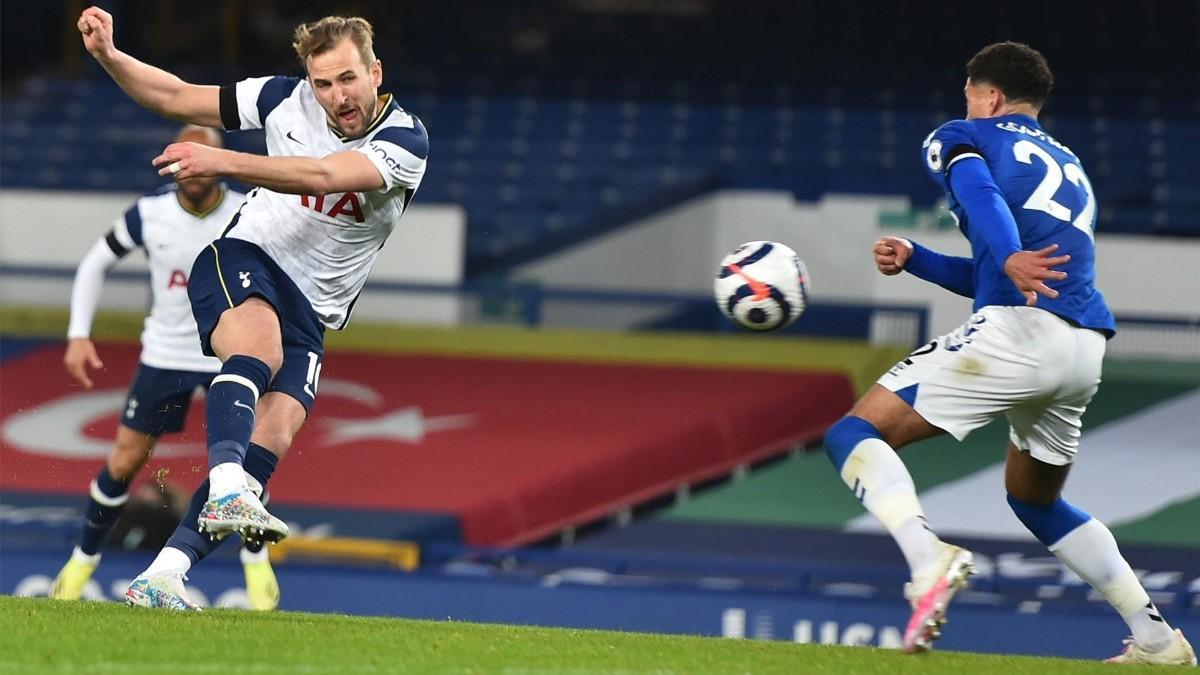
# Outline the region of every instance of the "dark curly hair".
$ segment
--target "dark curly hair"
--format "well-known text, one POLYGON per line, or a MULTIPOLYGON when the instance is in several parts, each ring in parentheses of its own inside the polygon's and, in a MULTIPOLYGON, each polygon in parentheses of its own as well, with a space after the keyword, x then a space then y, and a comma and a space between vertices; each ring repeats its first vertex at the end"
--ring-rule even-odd
POLYGON ((1001 42, 985 46, 967 62, 967 75, 973 83, 986 82, 1001 90, 1010 101, 1027 102, 1040 109, 1049 95, 1053 85, 1053 77, 1046 60, 1041 53, 1026 44, 1011 42, 1001 42))

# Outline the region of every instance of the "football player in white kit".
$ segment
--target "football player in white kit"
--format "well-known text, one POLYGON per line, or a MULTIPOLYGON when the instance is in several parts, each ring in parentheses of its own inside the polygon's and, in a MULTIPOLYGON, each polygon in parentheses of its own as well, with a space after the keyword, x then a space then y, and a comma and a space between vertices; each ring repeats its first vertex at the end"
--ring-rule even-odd
MULTIPOLYGON (((91 248, 79 265, 72 290, 70 322, 64 364, 68 373, 87 389, 94 387, 87 369, 104 367, 89 334, 107 270, 135 249, 144 248, 151 274, 152 305, 141 336, 142 352, 120 419, 115 442, 104 466, 90 485, 90 496, 78 544, 52 585, 51 598, 78 600, 100 561, 102 543, 118 520, 127 501, 130 484, 147 461, 161 435, 182 431, 193 394, 198 387, 207 388, 222 364, 217 359, 202 353, 187 294, 188 272, 197 253, 221 232, 243 203, 245 195, 222 186, 214 177, 197 177, 176 182, 138 199, 91 248)), ((278 601, 278 587, 261 543, 242 553, 251 608, 272 609, 278 601)), ((213 129, 188 125, 181 130, 175 140, 221 147, 221 136, 213 129)))
POLYGON ((268 157, 241 153, 190 143, 171 144, 153 161, 162 174, 182 178, 224 175, 257 186, 220 238, 210 244, 195 261, 188 289, 204 352, 221 358, 223 366, 210 388, 206 409, 210 469, 207 501, 180 524, 187 547, 167 546, 125 594, 129 604, 195 609, 183 592, 182 577, 205 552, 202 534, 216 540, 235 532, 273 542, 287 536, 288 526, 269 513, 247 483, 243 465, 249 445, 258 444, 281 458, 305 420, 318 390, 325 327, 341 329, 380 249, 414 194, 425 172, 428 138, 421 122, 379 91, 383 69, 373 50, 371 25, 363 19, 331 16, 297 27, 293 44, 307 76, 251 78, 226 87, 193 85, 117 50, 113 43, 113 17, 93 6, 83 11, 77 23, 86 48, 133 100, 162 115, 209 127, 266 130, 268 157))

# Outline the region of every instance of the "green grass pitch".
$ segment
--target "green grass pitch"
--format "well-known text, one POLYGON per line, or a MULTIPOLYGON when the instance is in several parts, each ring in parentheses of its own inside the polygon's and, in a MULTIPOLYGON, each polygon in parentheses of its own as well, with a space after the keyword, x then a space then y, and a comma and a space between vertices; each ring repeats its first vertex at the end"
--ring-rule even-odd
MULTIPOLYGON (((1113 666, 1069 660, 940 652, 917 656, 872 648, 805 645, 777 642, 391 619, 283 612, 262 614, 233 610, 213 610, 187 614, 128 608, 117 603, 61 602, 0 596, 0 673, 211 674, 215 675, 287 673, 318 674, 355 673, 413 673, 551 675, 803 673, 956 674, 1000 673, 1033 675, 1113 672, 1113 666)), ((1121 667, 1121 673, 1150 669, 1121 667)))

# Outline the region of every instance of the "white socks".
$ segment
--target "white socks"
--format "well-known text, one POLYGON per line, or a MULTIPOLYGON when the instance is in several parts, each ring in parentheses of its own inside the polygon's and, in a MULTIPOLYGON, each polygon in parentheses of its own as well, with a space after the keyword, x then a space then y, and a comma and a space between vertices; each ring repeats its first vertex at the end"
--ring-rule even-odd
POLYGON ((881 522, 897 542, 914 576, 937 561, 941 552, 942 541, 927 527, 911 476, 895 451, 884 440, 869 438, 859 442, 848 456, 841 469, 841 477, 868 511, 881 522))
POLYGON ((171 547, 164 547, 147 569, 140 576, 148 576, 168 572, 181 572, 186 573, 192 565, 191 560, 182 550, 171 547))
POLYGON ((247 488, 246 475, 242 466, 233 462, 225 462, 212 467, 209 474, 210 487, 209 494, 210 499, 215 499, 247 488))
POLYGON ((90 555, 83 552, 79 546, 75 546, 72 553, 72 559, 81 562, 95 566, 99 564, 101 557, 100 553, 90 555))
POLYGON ((923 515, 919 515, 905 521, 899 528, 891 533, 901 549, 909 566, 914 579, 920 576, 940 560, 943 549, 943 543, 929 527, 923 515))
POLYGON ((1108 528, 1095 518, 1091 518, 1048 548, 1068 567, 1105 597, 1127 623, 1136 643, 1148 651, 1158 651, 1168 646, 1174 638, 1172 630, 1152 603, 1136 575, 1120 553, 1115 540, 1108 528))

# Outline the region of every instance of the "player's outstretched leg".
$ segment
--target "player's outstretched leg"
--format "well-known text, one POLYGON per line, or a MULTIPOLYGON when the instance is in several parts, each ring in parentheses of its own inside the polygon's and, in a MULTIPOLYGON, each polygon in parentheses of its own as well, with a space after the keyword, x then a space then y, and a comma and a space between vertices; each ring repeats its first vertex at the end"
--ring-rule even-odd
MULTIPOLYGON (((131 605, 177 609, 187 609, 195 605, 186 596, 182 583, 191 567, 219 547, 224 539, 215 539, 201 533, 198 528, 198 516, 207 503, 210 490, 209 481, 205 479, 193 494, 187 512, 165 546, 148 568, 137 577, 126 594, 127 603, 131 605), (148 585, 153 586, 158 590, 153 596, 145 597, 137 589, 148 585)), ((277 465, 278 457, 263 447, 251 442, 245 458, 245 481, 254 494, 266 500, 266 486, 277 465)), ((253 609, 273 609, 262 603, 256 603, 255 598, 274 598, 277 605, 279 593, 269 561, 263 562, 256 558, 254 562, 257 572, 247 571, 248 591, 253 609), (264 564, 269 574, 262 571, 264 564)), ((248 549, 261 551, 262 541, 246 541, 248 549)))
POLYGON ((832 426, 824 437, 827 453, 843 480, 868 511, 880 520, 898 544, 909 566, 912 580, 905 587, 905 594, 914 612, 905 631, 903 649, 909 652, 926 651, 940 634, 949 603, 974 571, 972 554, 964 549, 942 542, 932 531, 926 522, 911 476, 893 448, 884 441, 878 429, 865 419, 848 415, 832 426))
POLYGON ((265 391, 272 378, 270 367, 258 358, 242 355, 234 355, 226 360, 219 375, 214 378, 206 402, 206 414, 210 472, 209 476, 210 488, 209 498, 198 516, 198 530, 215 539, 221 539, 236 531, 249 539, 277 541, 288 535, 287 525, 269 513, 255 494, 247 487, 243 465, 254 424, 256 404, 261 393, 265 391))
POLYGON ((1112 534, 1104 524, 1060 498, 1047 505, 1023 501, 1010 494, 1007 499, 1014 512, 1024 525, 1068 567, 1105 597, 1126 622, 1132 634, 1123 653, 1110 659, 1113 663, 1135 663, 1197 665, 1195 652, 1180 631, 1172 629, 1154 605, 1138 578, 1120 552, 1112 534))

